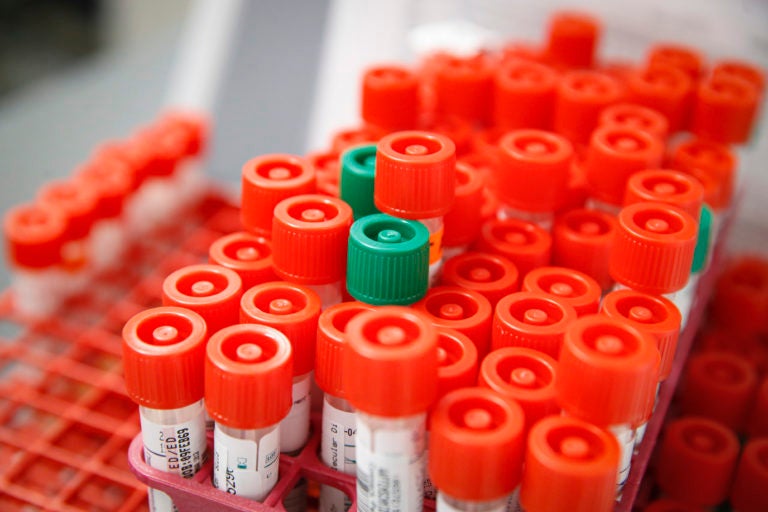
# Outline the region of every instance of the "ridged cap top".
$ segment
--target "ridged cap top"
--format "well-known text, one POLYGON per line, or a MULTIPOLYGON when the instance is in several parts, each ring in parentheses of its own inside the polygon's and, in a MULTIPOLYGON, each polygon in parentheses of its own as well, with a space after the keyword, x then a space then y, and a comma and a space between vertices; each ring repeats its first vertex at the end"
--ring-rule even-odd
POLYGON ((704 189, 701 183, 693 176, 677 171, 662 169, 648 169, 634 174, 628 179, 624 200, 624 205, 633 204, 639 202, 658 202, 675 206, 683 210, 697 221, 700 217, 704 196, 704 189))
POLYGON ((16 206, 4 214, 3 225, 7 257, 12 264, 29 268, 44 268, 60 263, 62 259, 61 250, 66 229, 66 218, 59 208, 37 203, 29 203, 24 205, 16 206))
POLYGON ((552 127, 556 89, 558 84, 559 76, 555 70, 544 64, 522 59, 514 59, 500 64, 495 76, 494 103, 494 112, 495 124, 504 130, 511 130, 523 128, 548 129, 552 127))
POLYGON ((419 85, 416 75, 407 68, 397 65, 381 65, 366 70, 362 79, 361 110, 361 116, 364 121, 378 128, 390 131, 412 129, 416 127, 420 108, 419 99, 419 85))
POLYGON ((522 277, 532 269, 549 264, 551 256, 552 237, 548 232, 534 223, 513 218, 502 220, 492 219, 485 222, 481 228, 480 236, 474 245, 478 251, 500 254, 513 262, 518 269, 522 277))
POLYGON ((244 291, 260 283, 276 280, 272 262, 272 254, 271 243, 267 238, 246 232, 238 232, 220 237, 209 246, 209 259, 210 263, 231 269, 241 277, 244 291))
POLYGON ((580 70, 567 72, 562 76, 558 88, 555 106, 554 123, 554 130, 575 143, 586 144, 599 121, 600 112, 606 107, 622 100, 623 91, 619 82, 608 74, 595 71, 580 70))
POLYGON ((528 273, 525 277, 522 284, 522 290, 539 292, 551 295, 557 298, 562 302, 567 303, 573 306, 578 316, 597 313, 602 293, 600 286, 593 278, 581 272, 569 268, 549 266, 535 269, 528 273))
POLYGON ((724 145, 702 139, 692 138, 678 145, 673 151, 670 162, 670 167, 692 175, 700 181, 704 188, 704 201, 717 211, 729 206, 732 200, 737 164, 737 155, 724 145))
POLYGON ((446 285, 451 285, 473 290, 481 294, 488 299, 493 309, 501 298, 519 289, 518 274, 517 268, 513 263, 503 256, 488 253, 474 252, 465 252, 451 258, 445 262, 443 270, 442 283, 446 285))
POLYGON ((599 122, 599 126, 617 126, 626 128, 643 130, 663 140, 669 135, 669 123, 666 117, 656 110, 634 103, 618 103, 604 109, 600 115, 599 122))
POLYGON ((563 214, 556 219, 552 230, 553 246, 553 263, 559 266, 575 269, 588 275, 595 279, 603 290, 609 289, 613 282, 609 273, 609 260, 614 237, 617 230, 617 221, 615 217, 605 212, 589 209, 573 209, 563 214))
POLYGON ((740 144, 748 142, 757 117, 760 96, 757 87, 753 84, 739 77, 726 75, 719 75, 699 83, 691 123, 691 132, 703 138, 725 144, 740 144))
POLYGON ((98 217, 97 203, 98 198, 96 189, 88 183, 71 180, 48 182, 38 190, 37 199, 39 203, 48 205, 59 210, 66 219, 66 229, 64 234, 65 240, 78 240, 87 236, 98 217))
POLYGON ((667 64, 658 63, 629 74, 626 82, 629 100, 640 105, 653 109, 664 117, 668 124, 669 132, 676 132, 686 127, 690 113, 694 82, 683 70, 667 64))

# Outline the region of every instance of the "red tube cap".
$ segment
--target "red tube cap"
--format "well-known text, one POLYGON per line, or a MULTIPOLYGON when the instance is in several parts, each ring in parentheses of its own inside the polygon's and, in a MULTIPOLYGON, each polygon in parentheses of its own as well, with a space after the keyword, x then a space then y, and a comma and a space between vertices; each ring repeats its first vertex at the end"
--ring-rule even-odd
POLYGON ((680 69, 686 73, 693 82, 698 81, 703 72, 704 66, 704 60, 702 56, 696 49, 677 44, 667 43, 653 45, 650 49, 647 56, 647 62, 649 67, 654 67, 658 65, 665 65, 680 69))
POLYGON ((353 217, 352 208, 342 199, 312 194, 291 197, 280 202, 274 209, 272 236, 273 246, 273 261, 275 272, 284 279, 305 284, 325 284, 343 280, 346 270, 347 245, 353 217))
POLYGON ((204 390, 203 372, 207 334, 206 325, 202 317, 191 310, 175 307, 159 307, 142 311, 128 320, 123 329, 123 364, 126 388, 129 397, 137 404, 154 409, 176 409, 187 406, 203 398, 204 390))
POLYGON ((232 270, 217 265, 205 264, 187 266, 177 270, 166 277, 162 286, 162 302, 164 306, 176 306, 190 309, 202 316, 206 323, 209 336, 226 327, 238 323, 239 307, 242 291, 242 282, 237 273, 232 270))
POLYGON ((619 103, 606 108, 601 112, 599 120, 599 126, 614 126, 632 130, 641 130, 647 132, 661 140, 665 140, 669 133, 669 124, 666 117, 657 110, 643 106, 636 103, 619 103))
POLYGON ((609 75, 594 71, 572 71, 563 75, 558 87, 555 106, 554 123, 555 131, 577 144, 587 144, 593 131, 597 127, 600 113, 604 108, 623 100, 623 91, 619 82, 609 75))
POLYGON ((436 326, 453 329, 462 333, 469 337, 476 346, 478 354, 482 357, 488 352, 490 341, 490 333, 493 310, 489 301, 480 293, 472 290, 449 286, 437 286, 428 290, 426 296, 411 307, 420 312, 436 326))
POLYGON ((292 403, 292 348, 285 335, 273 328, 263 325, 241 324, 227 327, 211 337, 206 349, 205 372, 205 401, 207 411, 215 421, 232 428, 248 430, 268 427, 276 424, 288 414, 292 403))
POLYGON ((362 78, 361 116, 364 121, 380 129, 392 131, 415 129, 419 113, 419 85, 415 74, 405 67, 394 65, 381 65, 366 70, 362 78))
POLYGON ((519 289, 517 266, 503 256, 486 253, 474 252, 466 252, 449 259, 445 263, 443 270, 442 283, 476 291, 485 297, 490 303, 492 308, 495 308, 497 302, 503 297, 519 289))
POLYGON ((258 157, 248 161, 243 167, 242 174, 241 222, 248 231, 261 235, 269 236, 272 229, 273 212, 276 205, 284 199, 297 195, 314 193, 316 189, 316 180, 314 168, 303 158, 296 156, 284 154, 271 154, 258 157))
POLYGON ((542 267, 533 270, 527 274, 522 283, 522 290, 545 293, 556 297, 559 301, 570 304, 575 309, 577 316, 597 313, 599 306, 602 291, 598 283, 591 277, 581 272, 569 268, 551 267, 542 267))
POLYGON ((516 59, 503 63, 495 74, 494 104, 494 113, 495 125, 503 131, 527 128, 547 130, 552 128, 556 89, 559 78, 558 74, 551 68, 546 65, 522 59, 516 59))
POLYGON ((361 302, 354 301, 335 304, 322 311, 318 319, 316 354, 315 378, 319 387, 328 394, 339 397, 344 397, 343 380, 343 353, 346 349, 346 329, 350 320, 359 314, 368 311, 373 311, 374 307, 361 302))
POLYGON ((672 369, 681 327, 681 315, 677 307, 669 299, 656 295, 651 295, 632 290, 623 289, 610 292, 605 296, 601 305, 601 313, 609 317, 623 321, 651 335, 655 340, 661 358, 659 380, 663 381, 668 377, 672 369))
POLYGON ((557 370, 557 362, 549 356, 539 351, 521 347, 506 347, 493 351, 486 356, 482 362, 478 379, 478 384, 492 389, 504 397, 518 403, 522 407, 525 417, 525 431, 528 432, 533 425, 546 416, 559 415, 560 408, 556 400, 555 382, 557 370))
POLYGON ((96 189, 86 183, 71 180, 67 181, 54 181, 46 183, 39 189, 37 197, 39 203, 48 205, 61 211, 66 219, 66 230, 64 236, 66 241, 82 239, 88 235, 94 223, 97 219, 97 204, 98 198, 96 189))
POLYGON ((524 446, 523 427, 523 412, 519 405, 505 400, 493 391, 482 388, 468 388, 454 391, 444 397, 438 404, 431 416, 429 455, 429 477, 438 489, 451 497, 467 501, 487 501, 503 498, 511 493, 518 484, 521 478, 524 446))
POLYGON ((757 117, 759 93, 755 85, 738 77, 725 75, 721 75, 701 82, 698 87, 691 125, 691 132, 700 137, 724 144, 740 144, 748 142, 757 117))
POLYGON ((247 290, 257 284, 276 280, 272 262, 272 256, 271 243, 268 239, 245 232, 236 232, 219 238, 210 245, 209 252, 209 262, 235 271, 241 277, 243 290, 247 290))
POLYGON ((534 212, 553 212, 561 207, 565 200, 573 154, 573 148, 570 142, 563 137, 553 133, 537 130, 517 130, 503 136, 499 143, 500 151, 499 163, 495 170, 495 190, 501 201, 518 210, 534 212))
POLYGON ((760 336, 768 331, 768 261, 760 257, 750 256, 745 256, 729 265, 718 277, 715 286, 711 310, 713 318, 717 324, 727 327, 730 332, 751 336, 760 336))
POLYGON ((438 355, 436 329, 426 317, 412 309, 400 306, 384 306, 370 312, 361 313, 351 320, 347 327, 348 350, 343 354, 343 381, 346 398, 356 409, 369 414, 387 417, 409 416, 425 412, 431 407, 437 392, 438 355))
POLYGON ((448 393, 458 389, 472 387, 477 382, 478 364, 478 353, 473 341, 466 335, 454 329, 437 327, 438 341, 438 389, 436 397, 436 403, 448 393))
POLYGON ((75 178, 76 186, 83 186, 94 191, 97 198, 95 213, 97 219, 107 219, 117 217, 122 213, 125 201, 132 193, 132 182, 133 178, 129 167, 124 161, 113 158, 95 158, 77 170, 75 178))
POLYGON ((458 162, 456 166, 455 200, 449 212, 444 215, 444 231, 442 239, 443 247, 457 247, 471 244, 478 236, 482 222, 483 188, 483 179, 478 170, 464 162, 458 162))
POLYGON ((284 334, 290 342, 293 350, 293 371, 296 376, 306 375, 314 369, 318 323, 321 307, 320 297, 312 290, 300 285, 284 282, 271 282, 255 286, 244 293, 240 305, 240 322, 266 325, 276 329, 284 334))
POLYGON ((682 289, 689 277, 697 236, 698 228, 696 220, 681 209, 660 203, 643 202, 624 207, 618 217, 619 225, 610 259, 610 274, 616 281, 630 288, 650 294, 659 295, 673 292, 682 289))
POLYGON ((509 259, 518 268, 520 277, 526 275, 531 269, 550 264, 552 240, 551 235, 544 229, 533 223, 518 219, 511 218, 503 220, 492 219, 485 222, 481 228, 480 236, 474 245, 477 251, 499 254, 509 259))
POLYGON ((39 203, 30 203, 14 207, 5 214, 3 225, 6 244, 6 251, 9 262, 16 266, 31 268, 45 268, 59 264, 62 260, 61 250, 63 245, 66 228, 66 218, 59 208, 39 203))
POLYGON ((728 207, 732 200, 737 162, 737 157, 727 146, 700 139, 692 138, 676 147, 670 159, 670 167, 692 175, 698 179, 704 187, 704 199, 714 210, 720 210, 728 207))
POLYGON ((724 501, 727 496, 737 462, 739 450, 739 442, 733 431, 712 420, 696 417, 688 417, 668 422, 659 451, 659 463, 657 467, 657 483, 666 495, 692 505, 713 507, 724 501))
POLYGON ((717 62, 712 69, 712 76, 716 78, 720 76, 732 76, 740 78, 750 83, 756 87, 761 98, 765 91, 766 80, 764 71, 754 64, 744 61, 729 59, 717 62))
POLYGON ((739 462, 730 496, 733 509, 742 512, 759 512, 768 510, 768 439, 751 439, 745 446, 739 462))
POLYGON ((435 107, 438 117, 455 116, 474 124, 489 125, 492 119, 494 81, 494 68, 486 55, 478 55, 473 57, 463 58, 447 56, 437 68, 434 80, 435 107))
POLYGON ((573 209, 556 218, 552 232, 553 244, 553 263, 558 266, 575 269, 592 277, 600 286, 603 290, 607 290, 614 284, 609 273, 609 265, 610 253, 617 228, 616 218, 609 214, 601 211, 588 209, 573 209))
POLYGON ((629 178, 624 199, 624 206, 640 202, 657 202, 676 206, 684 211, 697 221, 700 217, 704 194, 704 188, 700 182, 692 176, 678 171, 659 169, 651 169, 637 172, 629 178))
POLYGON ((546 354, 558 360, 564 335, 578 316, 572 305, 544 293, 525 291, 511 294, 501 299, 496 308, 492 328, 492 350, 507 347, 528 347, 546 354))
POLYGON ((601 30, 600 24, 597 19, 584 13, 572 12, 558 12, 553 15, 550 20, 545 54, 545 58, 557 67, 572 68, 589 68, 593 66, 596 49, 601 30))
POLYGON ((649 503, 643 510, 643 512, 706 512, 701 508, 670 499, 662 498, 649 503))
POLYGON ((596 129, 592 136, 584 165, 587 179, 593 197, 603 202, 614 205, 621 205, 623 201, 627 182, 631 175, 638 171, 651 168, 658 168, 662 160, 664 148, 663 143, 657 138, 642 130, 622 128, 614 126, 604 126, 596 129))
POLYGON ((628 94, 628 99, 632 102, 654 110, 664 116, 668 124, 669 132, 677 132, 687 127, 693 100, 694 93, 692 80, 686 72, 676 67, 664 64, 656 64, 629 74, 626 83, 628 94))
POLYGON ((651 336, 622 321, 600 315, 592 315, 579 318, 571 324, 566 332, 560 356, 556 385, 560 406, 569 414, 601 426, 624 424, 638 425, 649 417, 653 406, 658 379, 660 358, 655 341, 651 336))
POLYGON ((737 355, 729 353, 708 352, 694 355, 688 360, 680 398, 681 409, 685 415, 694 415, 712 419, 737 432, 743 431, 746 420, 754 401, 758 387, 758 375, 750 361, 737 355))
POLYGON ((376 177, 374 187, 374 203, 381 211, 397 217, 409 219, 422 219, 442 216, 449 212, 453 203, 456 180, 455 166, 456 162, 455 146, 451 140, 442 135, 418 131, 395 132, 381 139, 377 145, 376 166, 376 177))
POLYGON ((525 459, 525 467, 520 494, 520 501, 525 510, 539 512, 608 512, 612 511, 615 503, 617 470, 619 463, 619 446, 614 436, 593 425, 575 418, 552 416, 540 421, 534 425, 528 437, 525 459))
POLYGON ((339 154, 354 146, 369 144, 374 144, 382 137, 381 131, 369 126, 364 127, 352 128, 337 131, 334 135, 331 142, 331 151, 339 154))

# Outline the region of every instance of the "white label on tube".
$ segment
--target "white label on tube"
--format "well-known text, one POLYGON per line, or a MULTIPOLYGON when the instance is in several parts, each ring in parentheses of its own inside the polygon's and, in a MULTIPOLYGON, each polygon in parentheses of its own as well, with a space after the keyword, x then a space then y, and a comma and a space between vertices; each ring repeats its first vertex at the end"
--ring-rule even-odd
POLYGON ((292 395, 293 403, 288 415, 279 423, 280 435, 280 451, 286 453, 294 453, 299 451, 307 442, 309 435, 311 400, 310 394, 312 377, 308 373, 306 377, 294 382, 292 388, 292 395))
MULTIPOLYGON (((140 419, 145 461, 149 466, 162 471, 179 475, 185 478, 190 478, 199 471, 205 454, 206 444, 205 421, 203 415, 199 414, 188 422, 172 425, 166 425, 154 423, 141 415, 140 419)), ((168 495, 160 491, 150 489, 149 496, 150 509, 154 512, 176 512, 176 508, 168 495)))
POLYGON ((422 510, 423 499, 424 461, 424 426, 411 429, 380 429, 372 431, 364 421, 358 421, 357 436, 357 500, 359 512, 405 512, 422 510))
POLYGON ((630 427, 626 425, 616 425, 608 428, 608 431, 612 433, 619 443, 620 451, 619 471, 618 472, 617 483, 619 487, 623 486, 629 475, 630 467, 634 449, 634 430, 630 427))
MULTIPOLYGON (((328 467, 347 474, 355 474, 356 464, 356 413, 338 409, 326 401, 323 410, 321 450, 321 459, 328 467)), ((320 492, 320 512, 342 512, 350 508, 351 501, 344 492, 330 485, 322 485, 320 492)))
POLYGON ((260 439, 258 443, 251 440, 239 439, 229 436, 216 427, 214 436, 213 486, 229 493, 260 501, 265 499, 278 480, 279 452, 279 434, 278 429, 274 429, 260 439))
MULTIPOLYGON (((436 512, 466 512, 469 508, 461 508, 455 506, 447 501, 443 493, 438 493, 436 504, 436 512)), ((483 512, 505 512, 506 506, 503 501, 499 506, 486 508, 482 508, 483 512)), ((465 507, 467 502, 464 501, 465 507)), ((469 510, 475 510, 474 508, 469 510)))

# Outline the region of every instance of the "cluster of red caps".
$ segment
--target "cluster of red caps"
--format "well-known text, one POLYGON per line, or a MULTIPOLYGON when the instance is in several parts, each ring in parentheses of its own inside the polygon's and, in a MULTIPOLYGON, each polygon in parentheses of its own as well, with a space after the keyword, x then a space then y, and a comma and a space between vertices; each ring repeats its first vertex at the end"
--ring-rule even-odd
POLYGON ((649 506, 646 510, 650 512, 679 511, 699 511, 718 505, 729 499, 731 508, 740 512, 756 512, 768 510, 768 372, 765 343, 768 332, 768 260, 754 256, 746 256, 733 261, 719 275, 710 305, 709 321, 698 334, 693 353, 687 363, 678 399, 682 416, 668 423, 658 453, 656 483, 667 498, 649 506))

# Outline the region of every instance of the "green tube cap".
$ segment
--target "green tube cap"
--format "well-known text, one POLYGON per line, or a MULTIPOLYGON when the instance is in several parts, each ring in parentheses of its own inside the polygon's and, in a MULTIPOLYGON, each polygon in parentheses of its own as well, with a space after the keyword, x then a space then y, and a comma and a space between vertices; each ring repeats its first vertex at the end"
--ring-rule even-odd
POLYGON ((341 159, 340 197, 352 207, 355 220, 381 211, 374 205, 374 187, 376 144, 369 144, 355 147, 344 152, 341 159))
POLYGON ((407 305, 417 302, 425 295, 428 287, 429 259, 429 232, 423 224, 417 221, 396 218, 385 214, 374 214, 362 218, 354 222, 351 228, 348 246, 347 289, 354 298, 365 303, 375 305, 407 305))
POLYGON ((699 222, 699 228, 695 250, 691 270, 692 273, 700 272, 705 269, 709 258, 712 226, 712 209, 705 203, 702 207, 699 222))

